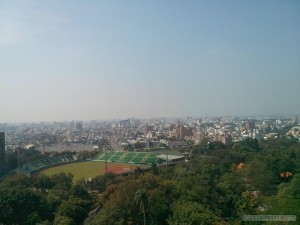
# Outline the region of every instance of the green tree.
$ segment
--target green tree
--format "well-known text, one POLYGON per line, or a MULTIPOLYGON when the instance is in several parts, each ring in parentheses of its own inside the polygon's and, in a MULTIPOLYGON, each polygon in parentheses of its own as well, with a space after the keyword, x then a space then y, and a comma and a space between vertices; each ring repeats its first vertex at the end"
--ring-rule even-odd
POLYGON ((231 172, 229 172, 225 174, 221 177, 220 181, 217 185, 219 192, 221 196, 219 197, 218 204, 219 207, 222 212, 222 217, 237 217, 237 213, 238 209, 236 203, 241 197, 246 188, 244 179, 240 176, 241 174, 234 170, 231 172))
POLYGON ((151 173, 154 175, 158 175, 158 171, 156 163, 152 162, 151 167, 151 173))
POLYGON ((69 191, 72 186, 73 177, 74 176, 70 173, 67 174, 63 172, 61 173, 52 175, 51 179, 54 184, 54 189, 59 190, 69 191))
POLYGON ((46 197, 47 197, 47 200, 53 209, 56 210, 64 201, 68 200, 69 196, 69 193, 65 191, 61 190, 58 190, 52 189, 53 190, 49 190, 49 191, 46 197))
POLYGON ((117 206, 111 206, 111 207, 101 210, 99 213, 86 219, 84 223, 84 225, 128 225, 130 220, 128 217, 128 215, 125 209, 122 208, 117 206))
POLYGON ((148 202, 148 200, 147 191, 144 189, 139 189, 135 194, 134 199, 134 203, 135 201, 136 205, 138 205, 140 210, 143 214, 143 217, 144 225, 146 225, 146 212, 145 207, 148 202))
POLYGON ((198 203, 189 201, 178 201, 173 204, 172 207, 173 214, 171 218, 169 219, 168 220, 168 224, 171 225, 212 225, 216 223, 216 222, 221 220, 220 219, 210 211, 206 209, 205 208, 204 206, 198 203))
POLYGON ((209 142, 208 147, 210 150, 217 149, 225 149, 226 147, 222 142, 218 141, 211 141, 213 142, 209 142))
POLYGON ((254 190, 252 191, 257 190, 263 192, 263 193, 272 188, 273 180, 274 180, 272 172, 265 163, 257 159, 254 160, 248 163, 243 171, 243 173, 247 182, 249 189, 254 190))
POLYGON ((14 174, 14 175, 6 177, 0 184, 0 188, 25 188, 32 187, 33 185, 33 183, 31 179, 23 175, 18 174, 14 174))
POLYGON ((243 146, 249 147, 247 148, 257 151, 261 150, 260 149, 259 144, 257 139, 249 138, 244 139, 242 142, 241 142, 243 146))
POLYGON ((90 195, 86 189, 80 184, 76 184, 72 186, 70 190, 70 194, 71 196, 87 200, 92 200, 90 195))
POLYGON ((268 196, 266 206, 267 204, 267 213, 270 214, 292 215, 293 215, 297 216, 297 221, 300 216, 300 209, 299 205, 300 199, 300 174, 297 174, 292 178, 291 183, 283 183, 279 185, 279 189, 277 194, 274 196, 269 197, 268 196))
POLYGON ((87 218, 89 210, 90 210, 91 206, 91 202, 89 201, 78 198, 71 198, 67 201, 64 201, 58 209, 55 217, 62 216, 68 217, 69 218, 73 220, 76 224, 80 224, 87 218))
POLYGON ((167 181, 163 181, 157 188, 150 190, 147 191, 148 198, 146 202, 147 206, 146 210, 147 214, 146 215, 148 219, 147 225, 148 224, 163 225, 167 223, 167 218, 171 215, 171 211, 170 206, 174 200, 173 196, 172 189, 173 184, 167 181))
POLYGON ((35 178, 32 179, 34 179, 33 181, 35 188, 40 189, 44 194, 46 191, 47 190, 52 189, 54 185, 54 183, 49 176, 44 175, 42 174, 35 178))
POLYGON ((49 218, 51 214, 51 211, 47 203, 43 197, 37 193, 27 189, 17 189, 12 187, 10 188, 0 188, 0 223, 9 224, 31 224, 40 220, 49 218))
POLYGON ((249 214, 253 214, 258 205, 257 199, 256 198, 251 191, 247 191, 243 192, 238 200, 237 199, 236 206, 237 208, 240 214, 240 215, 249 214))
POLYGON ((55 217, 55 221, 54 219, 53 225, 76 225, 76 223, 70 218, 66 216, 63 216, 59 215, 55 217))
POLYGON ((134 171, 134 176, 137 178, 145 173, 143 171, 140 167, 137 167, 134 171))

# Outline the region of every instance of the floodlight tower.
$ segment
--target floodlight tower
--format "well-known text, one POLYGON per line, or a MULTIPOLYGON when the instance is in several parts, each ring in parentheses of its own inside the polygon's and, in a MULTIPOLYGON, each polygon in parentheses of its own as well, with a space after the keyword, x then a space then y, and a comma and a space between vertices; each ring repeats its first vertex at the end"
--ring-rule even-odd
POLYGON ((166 165, 168 168, 168 142, 166 142, 166 165))
POLYGON ((104 145, 105 159, 105 174, 107 174, 107 151, 106 140, 104 140, 104 145))

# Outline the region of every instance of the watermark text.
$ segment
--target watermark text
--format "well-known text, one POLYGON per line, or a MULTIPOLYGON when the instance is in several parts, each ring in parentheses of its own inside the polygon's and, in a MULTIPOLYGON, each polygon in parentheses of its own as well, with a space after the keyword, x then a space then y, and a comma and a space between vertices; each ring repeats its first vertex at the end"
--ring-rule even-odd
POLYGON ((294 215, 244 215, 242 219, 244 220, 242 221, 296 221, 296 216, 294 215))

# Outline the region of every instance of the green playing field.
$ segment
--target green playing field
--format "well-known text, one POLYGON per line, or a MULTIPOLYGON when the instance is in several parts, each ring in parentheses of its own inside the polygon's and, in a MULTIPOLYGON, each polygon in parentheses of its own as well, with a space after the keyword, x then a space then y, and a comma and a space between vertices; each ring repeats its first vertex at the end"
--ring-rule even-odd
MULTIPOLYGON (((63 172, 67 173, 69 172, 73 174, 74 176, 73 181, 75 182, 80 179, 84 178, 85 179, 96 177, 96 176, 104 174, 105 170, 105 164, 104 162, 100 162, 88 161, 89 162, 84 162, 68 164, 54 167, 46 169, 39 173, 44 174, 50 176, 54 174, 59 174, 57 173, 63 172)), ((108 169, 113 168, 119 167, 120 168, 124 168, 124 170, 134 169, 136 167, 135 166, 127 164, 119 163, 108 163, 108 169)))

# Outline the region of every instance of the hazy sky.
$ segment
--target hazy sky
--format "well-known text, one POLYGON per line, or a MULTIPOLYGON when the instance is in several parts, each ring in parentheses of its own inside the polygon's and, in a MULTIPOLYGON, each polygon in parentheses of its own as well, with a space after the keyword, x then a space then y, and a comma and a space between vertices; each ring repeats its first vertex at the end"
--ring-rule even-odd
POLYGON ((116 1, 76 0, 0 0, 0 122, 107 119, 134 117, 231 115, 276 114, 300 114, 300 1, 282 0, 259 0, 243 1, 237 0, 219 1, 133 0, 116 1))

